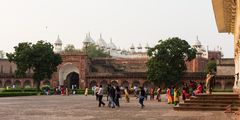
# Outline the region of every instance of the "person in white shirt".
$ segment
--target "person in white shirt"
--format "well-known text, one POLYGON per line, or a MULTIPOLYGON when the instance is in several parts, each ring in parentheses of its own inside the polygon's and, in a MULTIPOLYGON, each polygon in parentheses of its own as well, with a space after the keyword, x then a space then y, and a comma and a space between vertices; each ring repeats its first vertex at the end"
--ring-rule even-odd
POLYGON ((105 105, 106 104, 102 101, 103 95, 103 89, 101 84, 100 87, 97 93, 98 94, 99 106, 100 108, 102 104, 104 107, 105 105))

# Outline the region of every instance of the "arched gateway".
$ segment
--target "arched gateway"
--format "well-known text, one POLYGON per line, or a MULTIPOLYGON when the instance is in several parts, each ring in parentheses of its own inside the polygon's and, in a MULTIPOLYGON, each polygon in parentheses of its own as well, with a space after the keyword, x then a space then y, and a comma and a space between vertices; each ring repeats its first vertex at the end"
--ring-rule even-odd
POLYGON ((79 70, 74 64, 70 63, 66 63, 60 68, 59 73, 59 85, 63 85, 69 88, 72 88, 73 84, 75 87, 75 84, 78 89, 79 87, 79 70))

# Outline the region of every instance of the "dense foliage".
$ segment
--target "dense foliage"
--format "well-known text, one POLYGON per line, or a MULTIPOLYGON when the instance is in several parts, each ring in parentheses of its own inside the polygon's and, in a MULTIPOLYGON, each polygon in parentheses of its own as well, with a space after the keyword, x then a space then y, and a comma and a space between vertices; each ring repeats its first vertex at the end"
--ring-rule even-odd
POLYGON ((46 78, 50 79, 53 73, 53 72, 57 71, 57 67, 62 61, 61 57, 59 54, 55 54, 53 51, 53 47, 50 43, 42 41, 39 41, 35 44, 30 43, 26 42, 20 43, 16 46, 14 47, 15 51, 14 53, 8 53, 7 56, 10 62, 14 62, 17 66, 17 70, 15 71, 16 75, 20 77, 24 77, 25 76, 27 71, 31 69, 33 72, 33 78, 36 83, 38 92, 40 89, 40 82, 46 78))
POLYGON ((177 37, 173 37, 175 38, 169 38, 165 40, 160 40, 157 45, 152 48, 151 47, 148 51, 148 55, 150 58, 147 63, 147 69, 148 67, 147 74, 147 79, 154 83, 158 85, 160 85, 164 83, 165 85, 176 84, 185 70, 186 70, 186 66, 185 61, 190 61, 195 58, 196 54, 196 49, 192 48, 188 43, 188 42, 177 37))
POLYGON ((210 61, 209 61, 205 67, 205 72, 207 73, 211 71, 213 73, 215 73, 217 69, 216 68, 217 64, 216 66, 216 61, 212 60, 210 61))
POLYGON ((88 57, 92 58, 101 57, 105 57, 110 56, 105 52, 103 52, 105 51, 99 48, 95 45, 94 44, 90 44, 86 47, 87 46, 83 47, 83 50, 82 51, 86 53, 87 53, 88 57))

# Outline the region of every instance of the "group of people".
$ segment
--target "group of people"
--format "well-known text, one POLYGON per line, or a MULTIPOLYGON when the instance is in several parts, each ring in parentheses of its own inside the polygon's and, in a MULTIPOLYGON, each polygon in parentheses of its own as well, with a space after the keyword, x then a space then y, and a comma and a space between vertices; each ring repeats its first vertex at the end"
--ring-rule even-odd
POLYGON ((175 86, 170 86, 172 87, 168 87, 166 91, 166 97, 169 105, 170 104, 174 104, 174 106, 178 105, 179 103, 179 98, 181 94, 180 91, 179 87, 177 86, 173 87, 175 86))
MULTIPOLYGON (((64 86, 56 86, 54 89, 54 95, 69 95, 70 94, 75 95, 76 93, 76 89, 77 89, 76 85, 72 85, 72 86, 71 92, 73 93, 70 93, 69 88, 64 86)), ((50 93, 50 88, 49 91, 50 93)))
MULTIPOLYGON (((108 105, 110 108, 115 108, 115 106, 120 107, 119 99, 121 98, 121 91, 119 87, 120 86, 113 86, 109 84, 107 87, 107 100, 108 102, 109 100, 108 105)), ((103 90, 102 85, 99 86, 101 87, 95 86, 91 89, 95 92, 92 93, 96 96, 96 100, 100 101, 99 102, 99 107, 101 107, 101 105, 105 106, 105 104, 102 100, 103 95, 104 91, 103 90)))
MULTIPOLYGON (((129 98, 130 93, 130 89, 129 91, 128 87, 122 88, 116 85, 116 86, 108 84, 106 88, 106 96, 108 103, 108 107, 112 108, 119 107, 120 107, 119 98, 120 100, 122 92, 124 93, 125 97, 125 102, 128 103, 130 102, 130 96, 129 98)), ((149 89, 149 90, 143 87, 134 87, 134 91, 133 91, 136 98, 139 99, 139 103, 141 106, 141 108, 144 108, 144 100, 147 100, 148 90, 150 95, 150 100, 154 100, 154 91, 155 89, 153 87, 149 89)), ((96 84, 96 86, 93 86, 92 89, 94 91, 93 94, 94 95, 96 96, 96 100, 100 101, 99 102, 99 107, 103 106, 101 105, 105 106, 105 104, 102 100, 103 94, 103 89, 101 84, 99 88, 96 84)), ((161 100, 161 95, 160 97, 161 91, 160 85, 157 90, 157 97, 156 99, 159 103, 161 100)))

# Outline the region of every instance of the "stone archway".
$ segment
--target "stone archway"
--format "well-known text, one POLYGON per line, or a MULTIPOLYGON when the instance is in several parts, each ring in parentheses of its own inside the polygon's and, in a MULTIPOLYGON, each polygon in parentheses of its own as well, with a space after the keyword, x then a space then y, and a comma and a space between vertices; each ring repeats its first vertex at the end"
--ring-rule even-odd
POLYGON ((233 82, 227 82, 225 85, 225 89, 232 89, 234 84, 233 82))
POLYGON ((5 81, 4 87, 11 87, 12 85, 12 84, 11 80, 6 80, 8 81, 5 81))
POLYGON ((3 86, 1 79, 0 82, 0 88, 4 87, 3 86))
POLYGON ((75 72, 72 72, 68 74, 64 84, 65 85, 70 89, 74 88, 72 87, 75 86, 76 86, 77 89, 79 89, 79 74, 75 72))
POLYGON ((108 84, 106 80, 102 80, 100 83, 100 86, 101 84, 103 88, 106 88, 108 84))
POLYGON ((23 87, 26 88, 31 88, 31 84, 30 80, 25 80, 23 84, 23 87))
POLYGON ((97 85, 97 82, 94 80, 92 80, 89 85, 89 88, 93 88, 92 87, 97 85))
POLYGON ((214 89, 222 89, 222 84, 220 82, 216 82, 215 87, 214 85, 214 89))
MULTIPOLYGON (((75 77, 77 73, 79 77, 79 70, 73 63, 67 63, 65 64, 60 68, 59 73, 59 85, 64 85, 64 81, 67 80, 67 77, 72 77, 70 74, 70 73, 74 73, 73 76, 74 77, 75 77)), ((78 86, 75 87, 79 88, 79 84, 78 82, 78 86)), ((79 82, 79 78, 78 79, 79 82)))
POLYGON ((143 83, 143 87, 146 88, 150 88, 154 86, 148 81, 147 81, 143 83))
POLYGON ((118 86, 118 82, 116 81, 111 81, 111 85, 114 86, 118 86))
POLYGON ((43 85, 49 85, 50 87, 51 84, 49 80, 45 80, 43 83, 43 85))
POLYGON ((140 82, 136 80, 132 83, 132 86, 140 87, 140 82))
POLYGON ((21 83, 20 80, 16 80, 14 83, 14 84, 16 88, 20 88, 21 87, 21 83))
POLYGON ((128 87, 129 87, 129 82, 127 81, 123 81, 122 83, 122 87, 125 87, 123 88, 128 87))

